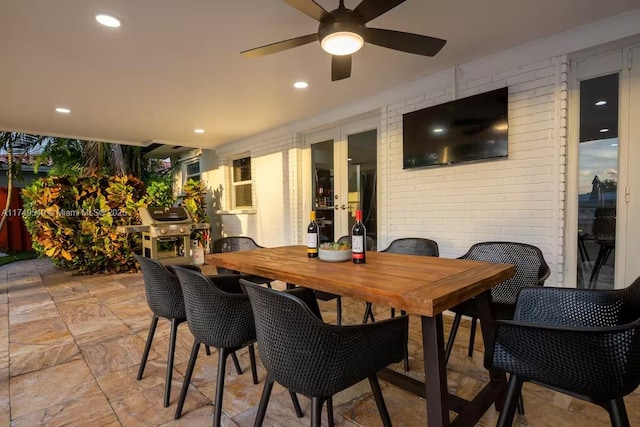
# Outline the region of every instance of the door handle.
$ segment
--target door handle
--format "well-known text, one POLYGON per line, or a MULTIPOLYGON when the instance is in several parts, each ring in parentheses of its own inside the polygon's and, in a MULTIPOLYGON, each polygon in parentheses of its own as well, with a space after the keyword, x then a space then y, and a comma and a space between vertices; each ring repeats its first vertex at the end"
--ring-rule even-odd
POLYGON ((341 205, 341 209, 344 210, 346 209, 346 207, 343 203, 343 205, 341 205))
POLYGON ((334 208, 336 211, 339 210, 339 206, 337 205, 335 205, 334 208))

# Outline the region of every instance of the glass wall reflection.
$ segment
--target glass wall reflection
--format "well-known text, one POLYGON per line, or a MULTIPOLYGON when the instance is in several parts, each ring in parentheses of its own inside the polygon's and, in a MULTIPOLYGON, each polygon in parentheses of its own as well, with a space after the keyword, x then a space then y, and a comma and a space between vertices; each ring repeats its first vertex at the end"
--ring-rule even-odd
POLYGON ((578 215, 578 287, 608 289, 613 289, 615 273, 615 238, 618 171, 618 74, 580 81, 580 125, 578 215))

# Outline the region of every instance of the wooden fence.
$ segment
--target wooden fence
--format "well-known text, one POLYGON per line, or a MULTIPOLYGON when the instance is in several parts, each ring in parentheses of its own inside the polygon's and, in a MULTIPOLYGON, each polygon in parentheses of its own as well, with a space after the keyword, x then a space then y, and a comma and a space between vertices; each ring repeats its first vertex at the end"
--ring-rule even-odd
POLYGON ((20 188, 14 188, 12 194, 10 208, 7 212, 5 210, 8 191, 6 187, 0 187, 0 212, 8 217, 4 227, 0 232, 0 251, 4 252, 8 252, 30 251, 32 248, 32 244, 30 235, 27 231, 22 219, 23 209, 23 203, 20 194, 20 188))

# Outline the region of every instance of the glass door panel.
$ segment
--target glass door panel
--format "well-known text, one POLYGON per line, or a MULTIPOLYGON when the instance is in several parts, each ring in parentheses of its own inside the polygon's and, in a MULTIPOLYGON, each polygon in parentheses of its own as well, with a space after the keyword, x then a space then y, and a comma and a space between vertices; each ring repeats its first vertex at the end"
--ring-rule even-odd
POLYGON ((303 196, 307 207, 316 211, 322 242, 336 241, 341 237, 349 234, 355 219, 356 209, 362 209, 367 233, 375 239, 377 232, 377 206, 376 183, 377 151, 377 127, 380 119, 376 118, 365 119, 311 133, 305 135, 305 142, 309 147, 309 151, 305 152, 303 167, 305 180, 303 196))
POLYGON ((311 144, 311 151, 312 171, 313 175, 312 182, 313 205, 312 209, 316 210, 316 217, 319 228, 321 242, 330 242, 334 241, 334 227, 335 223, 334 210, 334 197, 335 193, 334 182, 334 139, 311 144))
POLYGON ((620 219, 621 215, 618 215, 618 224, 619 234, 624 240, 624 254, 620 250, 619 261, 623 258, 624 268, 618 271, 617 289, 629 286, 640 274, 640 264, 637 259, 640 252, 640 239, 636 236, 640 235, 640 167, 639 169, 640 159, 640 44, 630 48, 628 52, 629 65, 626 76, 623 70, 621 106, 628 106, 628 111, 622 111, 621 119, 623 132, 621 139, 623 143, 622 148, 626 149, 627 153, 625 161, 626 172, 620 181, 620 197, 625 197, 626 207, 625 221, 623 225, 620 219), (628 130, 625 136, 625 125, 628 130))
POLYGON ((363 222, 366 228, 368 236, 372 237, 376 242, 377 230, 377 194, 376 190, 377 182, 377 129, 372 129, 364 132, 348 135, 347 139, 348 147, 348 229, 350 230, 355 222, 355 213, 357 209, 363 210, 363 222))
POLYGON ((618 195, 618 181, 619 73, 580 81, 579 154, 578 189, 578 268, 577 277, 578 287, 608 289, 614 289, 615 268, 616 226, 616 210, 618 195))

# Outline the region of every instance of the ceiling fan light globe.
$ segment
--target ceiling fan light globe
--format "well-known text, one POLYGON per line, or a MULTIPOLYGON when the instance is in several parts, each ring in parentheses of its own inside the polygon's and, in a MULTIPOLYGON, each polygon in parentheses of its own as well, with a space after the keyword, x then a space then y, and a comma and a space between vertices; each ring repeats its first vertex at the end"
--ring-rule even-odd
POLYGON ((353 54, 354 53, 361 49, 364 44, 364 39, 359 34, 352 32, 342 31, 340 32, 336 32, 326 35, 321 41, 321 47, 327 52, 331 54, 340 56, 353 54))

